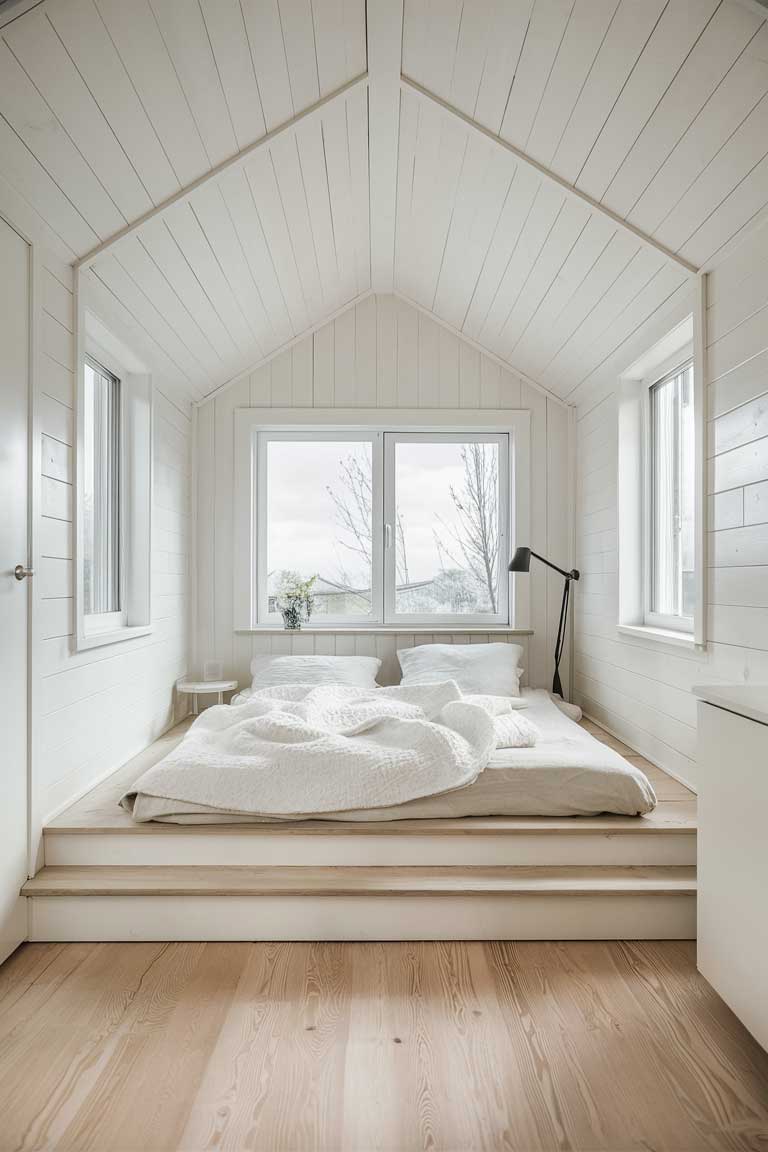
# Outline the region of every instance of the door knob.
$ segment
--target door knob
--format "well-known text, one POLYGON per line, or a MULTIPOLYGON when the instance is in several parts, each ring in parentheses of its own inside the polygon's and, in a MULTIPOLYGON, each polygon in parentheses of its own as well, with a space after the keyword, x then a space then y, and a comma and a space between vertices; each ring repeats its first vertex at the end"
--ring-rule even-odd
POLYGON ((17 581, 20 581, 27 577, 30 577, 34 575, 34 569, 25 567, 21 564, 18 564, 14 570, 14 575, 17 581))

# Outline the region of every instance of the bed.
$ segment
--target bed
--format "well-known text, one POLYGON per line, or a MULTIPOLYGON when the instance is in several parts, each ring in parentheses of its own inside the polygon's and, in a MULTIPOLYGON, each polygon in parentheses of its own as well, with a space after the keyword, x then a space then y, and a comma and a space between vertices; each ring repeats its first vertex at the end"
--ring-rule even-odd
POLYGON ((587 816, 605 813, 640 816, 652 810, 656 802, 652 786, 643 772, 564 715, 545 690, 524 688, 522 696, 526 716, 539 729, 535 746, 524 748, 500 748, 492 752, 485 767, 470 784, 395 805, 312 813, 293 812, 290 817, 260 816, 156 794, 150 772, 138 780, 121 802, 135 820, 188 824, 274 823, 279 819, 289 820, 316 819, 353 822, 492 816, 587 816))

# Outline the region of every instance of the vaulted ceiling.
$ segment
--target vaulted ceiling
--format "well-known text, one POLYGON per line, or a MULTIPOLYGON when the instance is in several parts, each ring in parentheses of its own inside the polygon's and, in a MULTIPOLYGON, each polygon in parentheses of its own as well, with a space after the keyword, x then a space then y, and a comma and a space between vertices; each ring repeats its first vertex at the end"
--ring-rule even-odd
POLYGON ((370 291, 395 291, 555 394, 571 401, 654 330, 690 308, 692 275, 713 263, 768 206, 768 14, 752 0, 404 0, 325 0, 43 0, 0 7, 0 175, 45 219, 64 255, 80 265, 89 296, 103 312, 125 315, 193 399, 203 397, 370 291))

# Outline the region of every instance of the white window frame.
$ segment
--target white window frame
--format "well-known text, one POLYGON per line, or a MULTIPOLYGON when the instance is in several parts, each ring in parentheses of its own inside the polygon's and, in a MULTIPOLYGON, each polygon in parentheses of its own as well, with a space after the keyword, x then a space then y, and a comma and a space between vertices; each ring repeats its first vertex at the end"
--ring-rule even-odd
MULTIPOLYGON (((503 531, 500 536, 500 566, 502 577, 511 542, 526 543, 530 533, 530 412, 526 410, 387 410, 386 419, 364 409, 243 409, 235 410, 234 606, 236 632, 253 632, 278 629, 281 623, 259 605, 259 589, 264 586, 266 572, 258 570, 265 554, 264 517, 258 517, 259 493, 264 480, 265 453, 259 451, 260 435, 279 436, 289 440, 318 438, 359 440, 369 437, 380 444, 383 470, 384 435, 390 433, 392 446, 399 435, 416 435, 426 441, 445 435, 461 440, 508 438, 507 464, 501 471, 503 531)), ((512 576, 505 582, 506 602, 497 613, 467 616, 401 615, 386 616, 387 577, 380 590, 374 586, 378 575, 374 572, 373 596, 381 595, 380 611, 365 617, 313 618, 311 625, 316 630, 393 631, 429 631, 431 627, 456 631, 480 626, 491 631, 528 631, 530 615, 529 581, 512 576)), ((374 509, 374 548, 384 549, 384 507, 379 514, 374 509)), ((382 573, 384 564, 373 565, 382 573)))
POLYGON ((705 564, 706 465, 705 452, 706 423, 704 278, 700 277, 696 285, 694 311, 663 337, 620 377, 618 391, 618 498, 617 505, 619 593, 617 633, 641 642, 648 641, 674 647, 703 649, 706 643, 705 564), (695 437, 694 538, 695 595, 693 621, 683 617, 668 617, 650 613, 650 451, 649 424, 651 387, 691 360, 693 364, 693 392, 695 437))
POLYGON ((75 620, 74 647, 79 651, 132 639, 151 633, 152 420, 152 379, 132 353, 87 310, 82 307, 79 311, 76 395, 76 427, 74 460, 75 484, 75 620), (84 376, 86 357, 121 381, 120 456, 120 612, 96 614, 85 613, 84 532, 84 376))
POLYGON ((681 354, 686 358, 674 357, 675 362, 672 367, 665 366, 661 375, 655 373, 643 382, 644 389, 643 436, 643 534, 644 538, 643 555, 643 624, 651 629, 694 634, 694 617, 672 615, 654 612, 651 607, 654 560, 653 513, 653 487, 654 477, 653 460, 654 450, 652 428, 652 403, 651 394, 654 388, 674 378, 687 367, 693 368, 693 346, 688 344, 681 354))
MULTIPOLYGON (((118 590, 119 610, 107 613, 86 613, 83 603, 84 626, 87 634, 95 636, 116 632, 126 627, 128 619, 126 601, 125 558, 125 513, 126 509, 125 488, 127 479, 126 456, 126 412, 124 383, 127 373, 122 364, 118 364, 104 349, 91 342, 89 351, 85 353, 83 371, 89 361, 91 366, 118 381, 120 397, 119 412, 119 505, 118 514, 119 534, 118 557, 118 590), (110 360, 109 368, 104 361, 110 360)), ((85 410, 83 404, 83 426, 85 410)))
MULTIPOLYGON (((252 600, 255 606, 258 624, 280 626, 281 620, 279 613, 269 613, 267 587, 267 533, 268 527, 266 511, 267 479, 267 448, 269 443, 283 441, 370 442, 374 492, 381 490, 383 475, 383 432, 359 429, 353 431, 329 426, 315 430, 259 431, 253 441, 256 481, 253 510, 256 524, 256 562, 252 570, 253 583, 252 600)), ((322 615, 321 626, 365 626, 381 622, 383 607, 382 554, 383 528, 383 509, 380 502, 373 501, 372 516, 371 614, 322 615)))
POLYGON ((505 558, 509 556, 510 500, 509 461, 511 448, 509 433, 466 432, 450 433, 436 429, 430 431, 408 432, 395 430, 385 433, 384 488, 384 526, 389 525, 388 540, 385 535, 384 595, 384 623, 395 625, 423 625, 430 622, 438 626, 450 625, 457 626, 459 621, 470 626, 487 624, 509 626, 511 622, 509 608, 509 580, 504 580, 505 558), (396 517, 396 490, 395 453, 397 443, 433 443, 439 438, 448 443, 467 443, 474 442, 497 443, 499 451, 498 479, 499 483, 499 582, 498 587, 499 605, 496 613, 472 614, 461 615, 400 613, 396 612, 396 541, 393 534, 396 517))

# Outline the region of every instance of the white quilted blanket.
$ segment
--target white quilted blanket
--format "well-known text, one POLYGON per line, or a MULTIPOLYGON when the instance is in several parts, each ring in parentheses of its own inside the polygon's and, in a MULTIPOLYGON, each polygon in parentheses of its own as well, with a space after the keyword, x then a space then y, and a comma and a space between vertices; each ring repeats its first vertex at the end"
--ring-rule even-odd
POLYGON ((286 685, 254 691, 235 706, 215 706, 202 713, 173 752, 141 776, 120 803, 141 821, 141 798, 161 797, 243 814, 281 817, 390 806, 460 788, 475 780, 496 747, 530 747, 536 742, 536 727, 513 709, 512 701, 497 697, 464 697, 454 682, 370 690, 339 686, 286 685))

